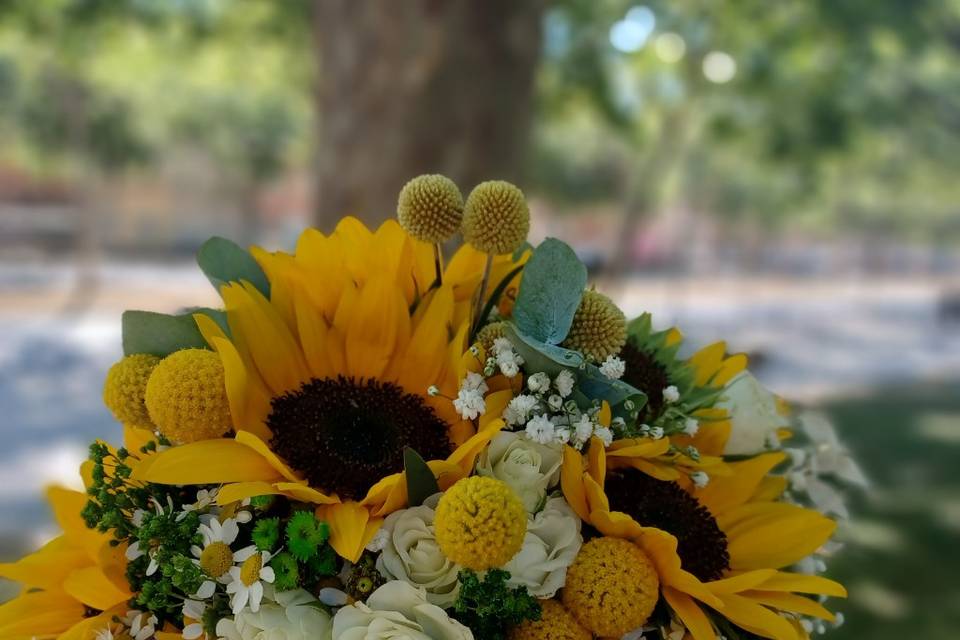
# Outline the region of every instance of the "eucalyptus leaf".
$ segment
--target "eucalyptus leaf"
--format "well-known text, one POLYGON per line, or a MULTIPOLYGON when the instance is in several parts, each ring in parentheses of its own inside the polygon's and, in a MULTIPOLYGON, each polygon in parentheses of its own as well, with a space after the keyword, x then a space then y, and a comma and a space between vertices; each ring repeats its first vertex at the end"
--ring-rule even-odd
POLYGON ((505 330, 506 337, 510 340, 516 350, 524 360, 524 368, 529 372, 543 372, 554 378, 562 369, 577 370, 582 368, 585 363, 582 355, 578 352, 554 345, 548 344, 526 335, 515 324, 507 323, 505 330))
POLYGON ((635 411, 646 405, 646 395, 640 390, 621 380, 611 379, 603 375, 598 367, 587 363, 582 369, 578 377, 578 385, 581 391, 591 399, 606 400, 612 407, 620 405, 629 398, 636 404, 635 411))
POLYGON ((558 345, 567 335, 587 282, 587 270, 571 248, 566 243, 549 237, 535 249, 525 268, 513 314, 515 324, 524 334, 544 343, 558 345))
POLYGON ((235 243, 224 238, 215 236, 206 241, 199 250, 197 256, 198 265, 213 285, 219 292, 222 285, 231 282, 248 281, 269 299, 270 293, 270 284, 264 272, 250 253, 235 243))
POLYGON ((423 458, 413 448, 405 447, 403 453, 409 507, 419 506, 429 497, 440 491, 436 478, 423 458))
POLYGON ((193 317, 193 313, 197 312, 206 314, 223 326, 225 322, 223 312, 211 309, 199 309, 193 312, 177 315, 171 315, 146 311, 130 310, 124 312, 122 316, 122 335, 123 351, 125 355, 140 354, 148 354, 164 357, 176 351, 188 348, 209 348, 193 317))

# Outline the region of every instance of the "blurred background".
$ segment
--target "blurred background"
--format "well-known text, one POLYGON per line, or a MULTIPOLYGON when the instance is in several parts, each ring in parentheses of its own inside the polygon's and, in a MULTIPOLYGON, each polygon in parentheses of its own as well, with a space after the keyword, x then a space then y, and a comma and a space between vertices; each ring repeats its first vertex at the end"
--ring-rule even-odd
POLYGON ((550 234, 570 242, 589 265, 593 278, 633 314, 649 309, 661 327, 677 322, 694 346, 726 337, 732 350, 749 352, 757 376, 778 393, 827 412, 873 484, 851 498, 852 519, 842 527, 847 549, 829 568, 853 592, 836 638, 955 638, 960 618, 960 472, 960 119, 960 3, 955 0, 649 0, 518 0, 377 2, 373 0, 3 0, 0 4, 0 533, 0 558, 12 557, 53 535, 41 488, 52 481, 71 484, 91 438, 120 436, 99 397, 105 369, 120 355, 119 318, 126 307, 165 311, 217 302, 192 260, 199 243, 214 234, 271 248, 290 247, 304 225, 328 230, 346 213, 375 224, 394 214, 397 193, 407 179, 422 172, 445 172, 467 192, 480 180, 500 177, 520 184, 532 202, 534 242, 550 234))

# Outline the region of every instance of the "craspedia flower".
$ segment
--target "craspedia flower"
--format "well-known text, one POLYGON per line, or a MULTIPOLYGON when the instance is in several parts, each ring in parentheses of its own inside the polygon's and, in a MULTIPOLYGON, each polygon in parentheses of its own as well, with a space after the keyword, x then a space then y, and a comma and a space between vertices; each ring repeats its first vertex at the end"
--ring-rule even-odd
POLYGON ((593 539, 582 547, 576 559, 567 572, 567 580, 562 593, 562 602, 582 626, 598 636, 618 638, 646 623, 658 600, 659 578, 651 561, 644 551, 629 541, 616 538, 602 537, 593 539))
POLYGON ((492 353, 493 345, 496 339, 506 337, 506 323, 502 322, 495 322, 486 325, 477 333, 476 340, 484 349, 487 354, 492 353))
POLYGON ((148 380, 156 365, 160 362, 160 358, 147 354, 133 354, 125 357, 110 367, 104 384, 103 399, 105 404, 119 422, 131 426, 152 429, 152 424, 145 403, 145 393, 148 380))
POLYGON ((527 514, 522 502, 513 490, 504 482, 489 477, 475 476, 460 480, 444 493, 437 507, 435 518, 435 536, 442 552, 450 560, 467 568, 480 571, 506 564, 521 548, 526 530, 527 514))
POLYGON ((231 429, 231 417, 225 388, 224 369, 219 356, 211 351, 200 349, 185 349, 167 356, 156 366, 146 386, 145 402, 151 419, 162 434, 175 443, 185 443, 220 437, 231 429))
POLYGON ((466 241, 482 252, 497 255, 512 253, 522 245, 528 235, 530 224, 529 209, 522 191, 513 184, 503 181, 487 181, 476 186, 468 197, 464 208, 463 225, 463 234, 466 241))
POLYGON ((569 333, 561 346, 581 352, 588 360, 598 363, 602 362, 609 356, 618 354, 626 342, 627 332, 625 314, 606 295, 589 289, 584 293, 576 312, 569 333))
POLYGON ((581 626, 570 612, 566 610, 562 604, 555 600, 544 600, 540 602, 542 609, 541 619, 537 621, 528 620, 510 630, 507 640, 592 640, 592 634, 581 626))
POLYGON ((460 227, 463 216, 464 203, 459 189, 453 181, 443 175, 429 174, 419 176, 407 182, 399 194, 397 214, 400 225, 409 235, 424 242, 439 243, 449 239, 460 227))

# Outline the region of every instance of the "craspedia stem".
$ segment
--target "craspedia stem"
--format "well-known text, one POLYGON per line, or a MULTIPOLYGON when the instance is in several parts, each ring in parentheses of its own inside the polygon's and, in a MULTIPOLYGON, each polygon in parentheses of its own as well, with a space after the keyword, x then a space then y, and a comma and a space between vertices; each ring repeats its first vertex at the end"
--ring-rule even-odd
POLYGON ((484 305, 484 300, 488 286, 492 268, 493 258, 493 254, 487 254, 483 273, 477 294, 474 313, 473 321, 471 326, 473 330, 471 336, 478 330, 483 319, 481 316, 484 305))

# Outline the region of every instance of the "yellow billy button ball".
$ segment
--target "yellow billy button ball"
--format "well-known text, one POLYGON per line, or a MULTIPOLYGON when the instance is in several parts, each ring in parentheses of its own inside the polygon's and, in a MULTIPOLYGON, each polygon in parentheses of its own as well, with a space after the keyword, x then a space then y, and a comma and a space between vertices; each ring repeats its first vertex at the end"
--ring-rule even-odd
POLYGON ((475 476, 460 480, 444 493, 437 507, 435 517, 435 536, 442 552, 451 561, 477 572, 507 564, 520 549, 526 532, 527 514, 522 502, 513 490, 504 482, 489 477, 475 476))
POLYGON ((625 314, 606 295, 589 289, 584 294, 574 316, 570 330, 561 346, 581 352, 589 361, 601 363, 608 357, 618 354, 626 343, 627 331, 625 314))
POLYGON ((459 189, 453 181, 443 175, 431 174, 419 176, 409 181, 402 189, 399 196, 397 214, 400 225, 409 235, 419 240, 430 243, 442 243, 455 234, 460 228, 463 215, 464 202, 459 189))
POLYGON ((555 600, 544 600, 540 602, 543 609, 540 621, 526 621, 511 629, 507 640, 592 640, 592 634, 581 626, 569 611, 565 609, 561 603, 555 600))
POLYGON ((105 404, 118 421, 126 425, 148 429, 153 428, 145 403, 145 395, 147 383, 160 358, 152 355, 144 354, 133 354, 125 357, 110 367, 104 384, 103 399, 105 404))
POLYGON ((174 443, 180 444, 221 437, 231 429, 231 417, 225 388, 224 371, 219 355, 211 351, 200 349, 185 349, 169 355, 158 364, 151 375, 146 388, 146 405, 152 420, 161 433, 174 443))
POLYGON ((464 208, 463 229, 464 239, 481 252, 496 255, 512 253, 518 249, 526 239, 530 226, 530 213, 523 192, 513 184, 503 181, 487 181, 476 186, 468 197, 464 208))
POLYGON ((645 552, 630 541, 616 538, 602 537, 592 540, 584 545, 568 570, 566 583, 562 592, 562 601, 567 610, 576 618, 581 625, 597 636, 618 638, 646 624, 659 598, 659 579, 652 562, 645 552))

